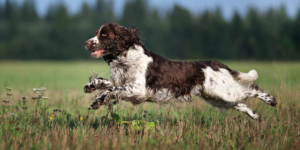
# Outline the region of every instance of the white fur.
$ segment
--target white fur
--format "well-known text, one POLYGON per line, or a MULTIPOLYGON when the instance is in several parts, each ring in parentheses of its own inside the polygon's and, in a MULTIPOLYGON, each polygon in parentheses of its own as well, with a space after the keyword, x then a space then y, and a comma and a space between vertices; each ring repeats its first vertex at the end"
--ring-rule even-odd
POLYGON ((263 92, 255 90, 251 90, 253 91, 249 92, 249 97, 257 97, 262 100, 266 103, 268 104, 272 103, 272 102, 274 98, 273 96, 263 92), (255 96, 256 95, 258 96, 255 96))
POLYGON ((248 89, 237 82, 228 71, 228 70, 221 68, 219 68, 219 71, 215 71, 210 67, 206 67, 208 68, 203 69, 204 75, 205 73, 204 89, 205 95, 209 95, 211 98, 216 99, 221 99, 227 102, 237 102, 242 100, 246 98, 247 96, 245 94, 248 89))
POLYGON ((256 71, 255 70, 251 70, 247 73, 238 72, 240 73, 239 76, 241 82, 251 83, 257 79, 258 77, 258 75, 256 71))
POLYGON ((98 38, 97 37, 96 35, 95 37, 94 37, 90 39, 89 40, 93 41, 93 45, 100 43, 99 42, 98 38))
POLYGON ((136 45, 133 47, 129 48, 129 50, 124 52, 123 54, 118 55, 118 60, 114 60, 110 63, 111 69, 111 77, 112 81, 114 84, 114 86, 123 86, 123 88, 126 88, 130 91, 119 91, 117 92, 122 92, 121 95, 127 97, 136 96, 141 97, 145 97, 146 93, 146 73, 149 62, 150 64, 153 60, 153 59, 144 54, 144 49, 140 46, 136 45), (120 67, 118 66, 122 65, 125 67, 120 67), (123 79, 126 79, 125 83, 124 83, 123 79))
POLYGON ((255 119, 259 119, 259 115, 251 110, 247 105, 242 103, 239 103, 235 106, 234 107, 235 109, 239 111, 243 112, 247 114, 252 118, 255 119))

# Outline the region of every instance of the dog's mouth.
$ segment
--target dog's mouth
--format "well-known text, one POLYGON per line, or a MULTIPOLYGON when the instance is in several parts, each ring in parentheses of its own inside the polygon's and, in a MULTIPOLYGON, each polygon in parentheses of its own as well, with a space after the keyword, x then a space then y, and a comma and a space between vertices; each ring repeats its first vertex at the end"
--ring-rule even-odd
POLYGON ((92 51, 91 56, 95 58, 98 58, 103 56, 103 52, 105 52, 105 49, 100 49, 102 50, 98 50, 92 51))

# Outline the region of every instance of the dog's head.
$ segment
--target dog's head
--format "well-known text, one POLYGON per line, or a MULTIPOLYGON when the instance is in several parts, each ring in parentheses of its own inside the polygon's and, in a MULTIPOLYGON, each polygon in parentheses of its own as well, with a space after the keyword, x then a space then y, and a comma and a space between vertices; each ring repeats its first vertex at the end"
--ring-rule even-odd
POLYGON ((108 23, 99 27, 96 32, 96 36, 90 39, 85 42, 85 47, 87 50, 92 52, 91 55, 92 57, 97 58, 108 55, 113 55, 118 56, 121 52, 130 49, 128 48, 135 45, 133 44, 141 44, 140 38, 140 34, 136 28, 132 27, 128 29, 115 23, 108 23))

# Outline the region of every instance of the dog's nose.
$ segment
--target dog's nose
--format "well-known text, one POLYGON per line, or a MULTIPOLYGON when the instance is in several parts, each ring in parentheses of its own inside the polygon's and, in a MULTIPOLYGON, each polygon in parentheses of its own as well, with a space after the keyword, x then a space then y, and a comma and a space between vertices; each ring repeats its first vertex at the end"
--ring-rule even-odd
POLYGON ((91 42, 87 41, 85 43, 86 48, 90 48, 90 43, 91 42))

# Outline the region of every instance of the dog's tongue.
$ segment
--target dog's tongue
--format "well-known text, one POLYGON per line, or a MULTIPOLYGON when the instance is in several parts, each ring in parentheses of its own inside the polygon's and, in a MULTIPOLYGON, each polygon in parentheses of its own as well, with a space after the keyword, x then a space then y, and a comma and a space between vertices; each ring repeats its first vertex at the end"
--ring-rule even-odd
POLYGON ((98 55, 106 50, 97 50, 93 52, 92 51, 92 55, 96 56, 97 55, 98 55))

